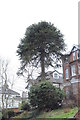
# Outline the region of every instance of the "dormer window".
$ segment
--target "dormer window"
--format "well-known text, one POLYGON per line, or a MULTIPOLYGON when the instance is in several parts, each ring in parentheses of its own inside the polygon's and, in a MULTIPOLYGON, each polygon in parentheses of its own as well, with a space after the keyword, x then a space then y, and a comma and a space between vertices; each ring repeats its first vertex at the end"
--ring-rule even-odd
POLYGON ((73 62, 75 59, 75 52, 73 52, 73 62))
POLYGON ((56 73, 54 73, 54 78, 57 79, 58 78, 58 74, 56 73))

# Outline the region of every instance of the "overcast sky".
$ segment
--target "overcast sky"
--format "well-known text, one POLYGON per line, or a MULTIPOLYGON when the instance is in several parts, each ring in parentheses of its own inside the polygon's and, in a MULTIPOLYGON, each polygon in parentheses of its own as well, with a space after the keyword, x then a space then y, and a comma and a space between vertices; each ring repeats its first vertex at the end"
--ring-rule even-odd
MULTIPOLYGON (((10 60, 10 63, 12 70, 15 74, 19 65, 18 57, 16 55, 16 53, 17 47, 20 42, 20 39, 23 38, 26 28, 30 25, 41 21, 45 21, 53 23, 61 32, 64 36, 65 41, 66 45, 67 43, 68 51, 71 50, 71 49, 74 44, 78 44, 78 0, 0 0, 0 56, 2 56, 2 57, 10 60)), ((24 88, 25 84, 24 80, 21 81, 17 80, 14 88, 18 88, 22 90, 24 88)))

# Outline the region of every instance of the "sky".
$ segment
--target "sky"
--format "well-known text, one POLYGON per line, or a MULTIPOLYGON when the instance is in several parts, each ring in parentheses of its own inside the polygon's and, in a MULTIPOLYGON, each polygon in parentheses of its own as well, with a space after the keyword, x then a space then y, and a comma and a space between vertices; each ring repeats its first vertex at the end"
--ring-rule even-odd
MULTIPOLYGON (((18 57, 16 53, 17 47, 19 45, 21 37, 22 39, 24 35, 27 27, 32 24, 35 23, 39 23, 37 22, 44 21, 50 22, 55 25, 54 26, 58 28, 64 36, 65 43, 67 44, 67 51, 70 51, 72 47, 74 44, 78 44, 78 0, 0 0, 0 56, 4 58, 4 59, 8 59, 10 62, 10 67, 13 74, 16 74, 17 71, 20 66, 20 62, 18 57)), ((15 90, 20 92, 24 90, 26 85, 24 80, 17 78, 15 81, 14 88, 15 90)))

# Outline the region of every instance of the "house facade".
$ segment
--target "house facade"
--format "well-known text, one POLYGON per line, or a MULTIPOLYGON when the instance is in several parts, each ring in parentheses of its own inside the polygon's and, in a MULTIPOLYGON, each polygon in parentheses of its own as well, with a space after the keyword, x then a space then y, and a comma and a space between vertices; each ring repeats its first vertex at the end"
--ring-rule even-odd
MULTIPOLYGON (((45 73, 45 76, 46 80, 50 81, 53 85, 59 88, 63 89, 63 74, 59 72, 56 70, 52 71, 49 71, 45 73)), ((33 80, 32 78, 32 80, 30 79, 29 83, 26 87, 26 90, 27 88, 29 92, 31 86, 40 82, 41 80, 41 75, 37 77, 38 78, 33 80)))
POLYGON ((21 98, 19 93, 11 89, 7 88, 4 86, 0 88, 0 107, 3 108, 18 108, 20 103, 22 102, 21 98), (3 98, 3 102, 2 100, 3 98), (3 97, 2 98, 2 96, 3 96, 3 97))
POLYGON ((62 59, 63 67, 63 75, 64 85, 63 83, 64 87, 64 90, 66 94, 66 98, 69 99, 71 99, 69 98, 76 100, 74 101, 78 101, 80 98, 79 99, 80 90, 79 92, 80 88, 80 46, 78 45, 76 46, 74 46, 71 51, 70 53, 63 55, 62 59))
MULTIPOLYGON (((63 89, 63 74, 59 72, 56 70, 52 71, 49 71, 45 73, 45 77, 47 81, 48 79, 48 81, 52 82, 53 85, 59 88, 63 89)), ((35 80, 38 82, 41 80, 41 76, 37 76, 39 77, 35 80)))
POLYGON ((63 88, 63 74, 59 72, 56 70, 54 70, 53 73, 53 81, 52 81, 54 85, 54 83, 59 84, 57 85, 61 88, 63 88))

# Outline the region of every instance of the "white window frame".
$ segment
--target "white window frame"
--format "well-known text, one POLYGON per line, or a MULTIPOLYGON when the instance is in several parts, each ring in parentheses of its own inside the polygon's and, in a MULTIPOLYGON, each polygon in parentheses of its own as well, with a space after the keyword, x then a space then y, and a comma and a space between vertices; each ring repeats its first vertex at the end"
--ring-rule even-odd
POLYGON ((72 72, 72 76, 75 76, 76 74, 76 69, 75 65, 72 65, 72 69, 71 67, 72 72))
POLYGON ((58 79, 58 74, 56 73, 54 73, 54 78, 57 79, 58 79))
POLYGON ((79 59, 79 49, 77 52, 77 59, 79 59))
POLYGON ((69 79, 69 71, 67 67, 66 70, 66 79, 69 79))
POLYGON ((75 52, 73 52, 73 62, 75 59, 75 52))
POLYGON ((80 76, 80 64, 78 64, 78 73, 80 76))

